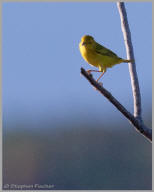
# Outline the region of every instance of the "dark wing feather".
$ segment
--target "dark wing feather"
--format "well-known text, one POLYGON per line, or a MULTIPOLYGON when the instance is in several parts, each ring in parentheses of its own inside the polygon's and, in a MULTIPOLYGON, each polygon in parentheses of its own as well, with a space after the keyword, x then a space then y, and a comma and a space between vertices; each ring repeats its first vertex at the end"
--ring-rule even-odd
POLYGON ((97 43, 96 42, 96 46, 95 49, 98 54, 104 55, 112 57, 117 57, 117 55, 115 53, 101 45, 97 43))

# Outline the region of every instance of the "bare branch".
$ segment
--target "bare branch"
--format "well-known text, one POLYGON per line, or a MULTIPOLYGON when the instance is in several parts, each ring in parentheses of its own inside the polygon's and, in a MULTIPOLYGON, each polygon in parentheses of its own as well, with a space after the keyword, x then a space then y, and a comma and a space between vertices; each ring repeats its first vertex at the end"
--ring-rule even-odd
POLYGON ((125 117, 133 124, 137 131, 138 131, 147 138, 151 141, 152 141, 152 130, 146 127, 140 119, 136 118, 121 104, 120 103, 116 98, 112 96, 112 94, 103 87, 96 81, 94 79, 91 74, 88 74, 82 67, 81 69, 81 73, 96 89, 97 90, 111 102, 125 117))
POLYGON ((134 116, 140 119, 142 118, 141 115, 142 110, 141 109, 141 98, 140 91, 137 74, 136 69, 134 54, 133 47, 131 39, 131 33, 129 27, 126 10, 125 11, 125 6, 123 2, 117 2, 117 6, 119 11, 121 22, 121 26, 124 38, 125 45, 127 54, 127 59, 130 59, 134 61, 135 62, 129 63, 129 69, 131 81, 133 95, 134 101, 134 116))
POLYGON ((82 67, 81 69, 81 74, 88 79, 88 80, 96 89, 97 90, 111 102, 125 117, 133 124, 137 131, 138 131, 150 141, 152 141, 152 129, 149 128, 145 126, 142 120, 141 109, 141 99, 139 85, 138 80, 135 63, 133 48, 131 40, 131 34, 129 28, 125 7, 123 2, 117 2, 117 7, 118 7, 121 20, 121 26, 123 33, 125 43, 127 54, 127 59, 133 60, 133 62, 131 63, 129 63, 129 69, 132 87, 133 96, 134 100, 134 115, 129 112, 117 99, 112 96, 112 94, 103 87, 96 81, 93 79, 92 75, 87 73, 82 67))

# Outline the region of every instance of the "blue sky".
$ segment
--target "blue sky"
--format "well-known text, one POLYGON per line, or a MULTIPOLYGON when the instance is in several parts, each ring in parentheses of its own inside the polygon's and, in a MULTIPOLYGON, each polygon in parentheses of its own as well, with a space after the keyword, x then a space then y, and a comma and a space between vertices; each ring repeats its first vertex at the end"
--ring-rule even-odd
MULTIPOLYGON (((121 57, 126 58, 126 54, 123 36, 121 29, 120 19, 116 4, 110 2, 106 3, 102 2, 88 3, 70 2, 64 3, 60 2, 42 3, 3 3, 2 10, 2 65, 3 117, 7 122, 18 122, 21 118, 32 125, 40 121, 44 122, 49 119, 57 122, 59 121, 66 122, 72 120, 75 122, 82 120, 93 122, 109 121, 111 117, 124 123, 126 120, 109 102, 96 91, 95 91, 84 77, 80 75, 80 68, 93 69, 83 59, 80 54, 78 47, 81 37, 86 34, 92 35, 98 42, 110 49, 121 57)), ((130 2, 125 4, 132 37, 138 77, 141 91, 143 114, 144 115, 151 109, 152 97, 152 3, 146 2, 136 3, 130 2)), ((129 111, 133 112, 133 101, 128 65, 123 63, 108 70, 102 79, 104 87, 110 91, 129 111)), ((99 74, 94 74, 95 79, 99 74)))

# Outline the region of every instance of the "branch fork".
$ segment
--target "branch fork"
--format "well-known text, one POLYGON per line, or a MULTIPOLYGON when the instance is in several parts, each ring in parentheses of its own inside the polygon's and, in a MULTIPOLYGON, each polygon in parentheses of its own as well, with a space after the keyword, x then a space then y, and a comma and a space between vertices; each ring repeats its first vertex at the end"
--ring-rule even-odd
POLYGON ((127 14, 125 8, 125 6, 123 2, 117 2, 117 6, 119 11, 121 22, 121 26, 124 38, 125 45, 127 54, 127 59, 132 60, 134 61, 130 63, 129 64, 129 69, 131 81, 133 95, 134 101, 134 114, 132 114, 114 97, 113 97, 111 93, 102 86, 93 78, 92 74, 87 73, 82 67, 81 69, 81 73, 90 83, 93 87, 97 90, 113 104, 133 125, 137 131, 141 133, 144 136, 150 141, 152 141, 152 129, 149 128, 145 126, 143 121, 142 119, 141 98, 140 91, 137 74, 134 56, 133 48, 131 39, 131 35, 127 18, 127 14))

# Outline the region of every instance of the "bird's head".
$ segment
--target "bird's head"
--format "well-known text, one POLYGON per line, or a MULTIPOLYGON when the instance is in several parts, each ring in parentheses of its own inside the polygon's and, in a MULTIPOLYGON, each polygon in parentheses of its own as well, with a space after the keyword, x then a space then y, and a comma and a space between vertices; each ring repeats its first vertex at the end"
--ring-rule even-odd
POLYGON ((83 46, 91 44, 94 42, 94 38, 92 36, 88 35, 84 35, 81 39, 81 45, 83 46))

